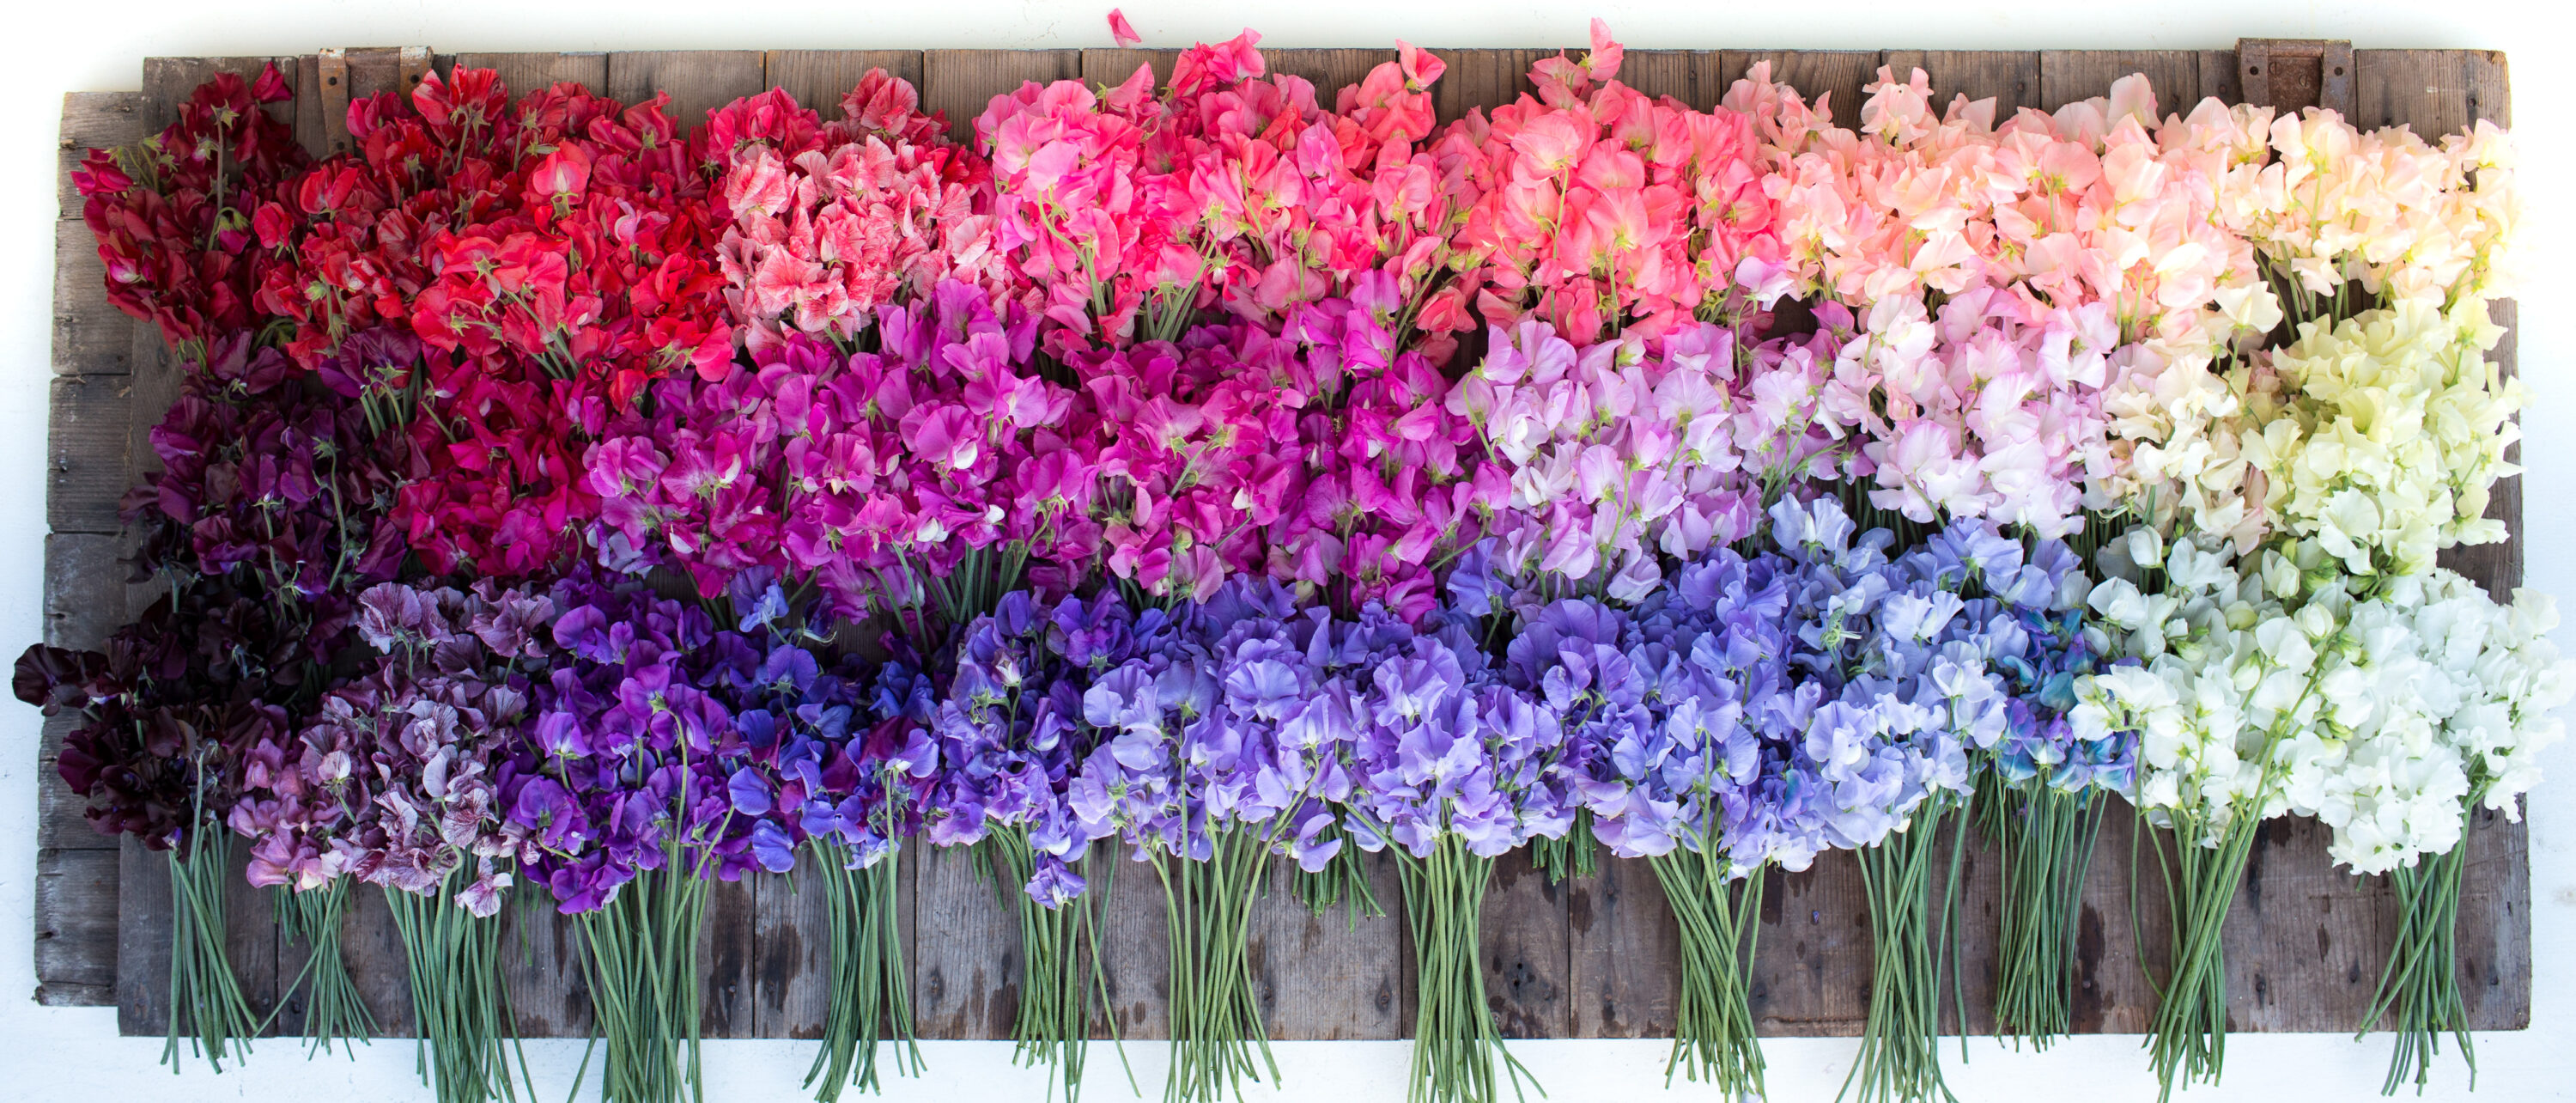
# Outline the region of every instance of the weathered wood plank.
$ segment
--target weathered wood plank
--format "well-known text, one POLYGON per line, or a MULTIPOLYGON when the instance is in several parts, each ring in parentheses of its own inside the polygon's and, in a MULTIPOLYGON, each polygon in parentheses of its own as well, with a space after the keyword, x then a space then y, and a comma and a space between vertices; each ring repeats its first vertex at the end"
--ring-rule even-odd
POLYGON ((1990 98, 1996 100, 1994 119, 1999 124, 2010 119, 2021 106, 2039 107, 2042 95, 2039 52, 2033 51, 1887 51, 1884 62, 1899 82, 1908 80, 1912 69, 1921 68, 1928 74, 1933 92, 1932 107, 1946 113, 1956 98, 1963 96, 1972 103, 1990 98))
POLYGON ((2141 1033, 2148 1027, 2157 1001, 2147 970, 2159 978, 2170 974, 2168 904, 2151 856, 2135 848, 2141 826, 2134 808, 2118 800, 2107 807, 2079 910, 2074 985, 2070 1001, 2070 1029, 2088 1033, 2141 1033))
POLYGON ((628 104, 643 102, 660 92, 670 95, 669 115, 685 134, 703 124, 709 112, 767 88, 763 52, 749 50, 722 51, 629 51, 606 54, 606 95, 628 104))
POLYGON ((2199 71, 2200 94, 2205 98, 2215 98, 2228 105, 2243 102, 2241 79, 2237 55, 2234 50, 2198 50, 2200 60, 2199 71))
POLYGON ((573 83, 597 93, 604 92, 608 78, 608 54, 599 52, 557 53, 464 53, 456 55, 455 64, 464 67, 493 70, 515 98, 562 83, 573 83))
POLYGON ((1617 77, 1620 82, 1650 97, 1670 96, 1693 108, 1704 109, 1715 102, 1716 94, 1700 91, 1695 80, 1699 53, 1680 50, 1626 50, 1617 77))
POLYGON ((57 221, 52 344, 52 367, 57 376, 121 377, 131 371, 134 320, 107 299, 105 267, 92 232, 78 217, 57 221))
POLYGON ((2362 129, 2404 125, 2434 143, 2446 134, 2464 129, 2473 119, 2468 103, 2469 75, 2464 51, 2368 50, 2354 52, 2356 102, 2351 121, 2362 129))
POLYGON ((973 138, 975 118, 983 113, 994 96, 1012 93, 1028 82, 1046 83, 1080 78, 1082 50, 1015 51, 1009 50, 929 50, 923 54, 923 104, 929 111, 945 113, 952 136, 962 142, 973 138))
POLYGON ((917 1029, 925 1039, 1009 1038, 1017 1011, 1021 982, 1020 940, 1016 920, 998 897, 993 880, 979 871, 971 849, 924 846, 914 846, 908 856, 916 867, 918 933, 912 962, 917 1029))
POLYGON ((1106 1023, 1095 1029, 1095 1036, 1105 1036, 1111 1026, 1121 1040, 1166 1039, 1171 1035, 1168 1012, 1171 942, 1167 897, 1151 863, 1129 860, 1133 849, 1113 843, 1104 865, 1094 867, 1111 870, 1107 895, 1100 913, 1102 963, 1104 970, 1106 1023))
POLYGON ((2530 1028, 2532 1017, 2532 884, 2527 823, 2507 820, 2500 812, 2474 810, 2463 846, 2467 848, 2457 937, 2461 991, 2468 1024, 2480 1030, 2518 1030, 2530 1028))
POLYGON ((74 92, 65 95, 60 132, 58 191, 61 218, 77 220, 81 215, 83 202, 71 180, 71 171, 80 165, 90 150, 112 148, 137 142, 151 133, 144 123, 144 95, 138 92, 74 92))
POLYGON ((1863 89, 1874 81, 1885 56, 1877 51, 1760 51, 1728 50, 1701 54, 1696 79, 1701 95, 1711 104, 1721 100, 1738 80, 1745 79, 1755 63, 1770 62, 1772 80, 1792 85, 1812 107, 1821 98, 1835 126, 1857 128, 1864 96, 1863 89))
POLYGON ((353 984, 376 1024, 379 1038, 401 1038, 415 1035, 417 1028, 410 997, 407 959, 383 889, 373 885, 353 885, 350 889, 349 913, 342 929, 342 952, 353 984))
POLYGON ((1353 920, 1342 906, 1317 915, 1294 898, 1288 886, 1293 865, 1276 862, 1268 889, 1253 905, 1249 937, 1249 958, 1270 1036, 1298 1040, 1377 1039, 1401 1037, 1411 1024, 1402 1018, 1399 994, 1406 989, 1402 963, 1410 958, 1402 941, 1401 888, 1392 857, 1383 853, 1365 858, 1374 897, 1389 914, 1353 920))
POLYGON ((1488 1002, 1494 1013, 1498 1029, 1506 1038, 1568 1037, 1574 1025, 1566 885, 1549 885, 1547 877, 1533 866, 1526 848, 1496 858, 1482 918, 1480 946, 1488 1002))
POLYGON ((593 1011, 576 918, 558 913, 551 896, 541 886, 531 885, 522 890, 503 912, 507 925, 501 954, 503 979, 512 1001, 511 1011, 518 1033, 524 1037, 582 1037, 590 1030, 593 1011))
POLYGON ((1566 885, 1573 1037, 1668 1038, 1676 1028, 1680 990, 1681 932, 1653 868, 1645 859, 1619 859, 1604 854, 1595 877, 1569 880, 1566 885))
POLYGON ((132 391, 128 376, 58 376, 52 383, 47 449, 47 518, 54 533, 114 534, 120 531, 119 502, 129 485, 128 448, 135 442, 132 391))
POLYGON ((34 957, 39 1002, 57 1006, 96 1006, 112 1004, 117 975, 118 853, 114 848, 42 851, 37 859, 34 957))
POLYGON ((2035 107, 2051 113, 2063 105, 2105 95, 2115 81, 2137 72, 2145 75, 2156 94, 2160 118, 2164 113, 2187 114, 2201 97, 2201 54, 2196 51, 2171 50, 2137 51, 2060 50, 2043 52, 2040 61, 2040 90, 2035 107))
POLYGON ((1866 1017, 1868 996, 1866 980, 1872 953, 1866 899, 1856 858, 1849 852, 1835 851, 1819 855, 1807 871, 1794 873, 1773 869, 1764 895, 1761 926, 1749 981, 1748 1003, 1759 1034, 1793 1036, 1857 1036, 1866 1017))
POLYGON ((796 867, 788 876, 769 882, 758 895, 755 939, 760 953, 753 965, 753 1016, 759 1038, 819 1038, 831 998, 829 920, 816 858, 809 848, 799 848, 796 867))
MULTIPOLYGON (((39 799, 37 846, 40 855, 57 850, 118 850, 119 838, 96 831, 85 818, 86 802, 61 779, 56 769, 63 741, 83 722, 77 714, 67 712, 43 719, 36 765, 36 781, 39 799)), ((40 883, 38 905, 41 911, 43 887, 40 883)), ((112 889, 107 899, 114 901, 112 889)))
POLYGON ((826 121, 842 117, 841 102, 871 69, 880 69, 921 89, 923 81, 923 54, 916 50, 856 51, 808 50, 774 50, 766 52, 766 78, 770 87, 785 89, 800 105, 819 112, 826 121))
POLYGON ((151 851, 130 836, 119 840, 116 982, 119 1029, 122 1035, 156 1036, 166 1033, 169 1020, 169 981, 173 932, 170 872, 166 853, 151 851))
POLYGON ((127 584, 130 568, 125 561, 129 546, 122 536, 105 534, 59 533, 46 536, 43 618, 46 644, 77 650, 101 650, 110 634, 133 618, 134 611, 127 584))
POLYGON ((695 946, 700 985, 701 1028, 707 1038, 757 1038, 754 963, 757 959, 759 924, 758 896, 769 877, 755 874, 733 882, 718 882, 708 887, 704 913, 695 946))
POLYGON ((1558 51, 1522 49, 1518 50, 1480 49, 1472 50, 1436 51, 1448 62, 1448 69, 1433 88, 1435 106, 1440 123, 1447 124, 1477 109, 1487 110, 1514 102, 1526 89, 1526 76, 1533 62, 1558 51))

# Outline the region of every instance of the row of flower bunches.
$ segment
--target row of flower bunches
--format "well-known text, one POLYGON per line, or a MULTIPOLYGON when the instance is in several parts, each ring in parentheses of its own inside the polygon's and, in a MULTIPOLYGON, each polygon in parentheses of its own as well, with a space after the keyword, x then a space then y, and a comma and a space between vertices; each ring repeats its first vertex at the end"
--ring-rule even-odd
POLYGON ((222 897, 236 846, 314 962, 297 980, 322 1043, 371 1032, 337 946, 360 885, 394 904, 429 1081, 452 1103, 532 1093, 511 1044, 501 911, 514 896, 577 915, 609 1100, 666 1103, 697 1091, 695 934, 709 882, 806 870, 829 902, 832 1005, 811 1082, 824 1101, 915 1062, 892 871, 906 846, 975 847, 1020 910, 1019 1052, 1076 1085, 1101 994, 1099 885, 1118 861, 1146 863, 1170 906, 1172 1101, 1214 1101, 1273 1076, 1244 939, 1277 864, 1307 905, 1376 912, 1361 856, 1392 854, 1417 957, 1416 1098, 1485 1102, 1521 1081, 1487 1009, 1475 938, 1492 861, 1525 846, 1557 877, 1611 854, 1650 860, 1683 932, 1676 1067, 1739 1095, 1762 1087, 1747 981, 1765 872, 1851 849, 1866 877, 1875 950, 1867 1033, 1846 1094, 1867 1102, 1944 1097, 1935 1047, 1961 840, 1981 834, 2006 853, 1998 1029, 2041 1041, 2067 1030, 2080 887, 2105 815, 2144 815, 2174 932, 2149 1049, 2165 1088, 2217 1078, 2228 1018, 2219 932, 2262 821, 2297 813, 2330 826, 2335 861, 2394 879, 2405 921, 2365 1025, 2394 1016, 2393 1091, 2465 1026, 2452 957, 2464 818, 2479 805, 2514 813, 2568 694, 2541 594, 2498 602, 2434 558, 2507 535, 2486 513, 2524 393, 2486 360, 2516 209, 2502 133, 2360 132, 2334 114, 2203 103, 2164 115, 2142 76, 2051 114, 1936 99, 1923 74, 1880 73, 1850 130, 1757 65, 1711 107, 1643 96, 1616 81, 1622 53, 1596 22, 1591 53, 1539 61, 1519 102, 1436 123, 1437 58, 1413 48, 1331 95, 1265 68, 1250 33, 1106 89, 1065 81, 996 96, 961 143, 903 81, 870 72, 828 120, 775 90, 681 121, 563 84, 519 96, 470 67, 350 105, 351 152, 314 161, 273 115, 284 81, 218 76, 153 140, 90 154, 76 178, 117 305, 157 324, 183 361, 180 397, 150 436, 162 469, 125 502, 159 600, 97 652, 30 649, 16 692, 83 720, 59 760, 96 826, 169 852, 176 906, 171 1033, 220 1063, 264 1027, 225 964, 222 897))

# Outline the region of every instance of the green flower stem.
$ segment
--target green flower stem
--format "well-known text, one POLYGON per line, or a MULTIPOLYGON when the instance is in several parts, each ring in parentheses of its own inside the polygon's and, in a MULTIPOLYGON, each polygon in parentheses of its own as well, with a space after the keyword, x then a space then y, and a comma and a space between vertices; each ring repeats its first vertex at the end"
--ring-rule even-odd
POLYGON ((1533 839, 1527 844, 1534 868, 1547 877, 1549 884, 1560 884, 1569 878, 1589 878, 1597 873, 1599 845, 1594 835, 1591 809, 1581 808, 1576 811, 1573 827, 1562 837, 1533 839))
POLYGON ((1488 1005, 1479 951, 1482 905, 1491 877, 1494 860, 1473 855, 1460 838, 1444 831, 1430 856, 1417 858, 1395 847, 1403 880, 1405 910, 1416 953, 1417 1009, 1408 1103, 1493 1103, 1498 1099, 1496 1067, 1499 1062, 1517 1099, 1525 1078, 1534 1089, 1538 1083, 1507 1050, 1488 1005))
MULTIPOLYGON (((1291 896, 1318 916, 1338 905, 1345 906, 1349 930, 1355 930, 1360 919, 1386 915, 1367 874, 1367 854, 1349 843, 1345 837, 1345 844, 1326 864, 1324 869, 1310 873, 1301 867, 1290 866, 1286 880, 1291 896)), ((1338 833, 1343 829, 1337 826, 1328 830, 1338 833)))
MULTIPOLYGON (((1939 1067, 1938 1036, 1945 940, 1935 938, 1931 874, 1940 850, 1940 829, 1952 799, 1938 792, 1921 806, 1904 829, 1857 852, 1868 902, 1874 953, 1870 1004, 1859 1053, 1838 1097, 1864 1103, 1913 1103, 1932 1099, 1952 1100, 1939 1067)), ((1954 834, 1939 926, 1945 934, 1957 889, 1960 845, 1954 834)))
POLYGON ((1766 869, 1730 881, 1728 859, 1696 850, 1681 849, 1649 859, 1679 924, 1682 954, 1681 991, 1673 1050, 1667 1065, 1667 1086, 1677 1068, 1694 1081, 1711 1083, 1727 1099, 1762 1098, 1765 1063, 1749 1006, 1749 967, 1756 948, 1766 869))
POLYGON ((2099 793, 2069 791, 2049 784, 2045 774, 2024 784, 1992 790, 1979 798, 1992 797, 2003 811, 1991 828, 2002 849, 2002 882, 1995 1023, 1998 1036, 2024 1039, 2040 1050, 2070 1031, 2082 894, 2107 802, 2099 793))
MULTIPOLYGON (((523 1078, 526 1060, 515 1052, 515 1027, 500 969, 502 920, 478 917, 452 902, 453 875, 427 896, 389 888, 384 891, 405 955, 410 993, 419 1040, 418 1071, 440 1103, 478 1103, 521 1098, 513 1078, 513 1057, 523 1078)), ((526 1098, 536 1097, 530 1082, 526 1098)))
MULTIPOLYGON (((2159 1100, 2169 1098, 2175 1087, 2197 1082, 2216 1083, 2223 1069, 2227 1021, 2223 932, 2226 915, 2241 883, 2262 821, 2252 814, 2232 818, 2213 848, 2196 845, 2195 840, 2206 836, 2194 816, 2176 825, 2173 860, 2163 870, 2172 917, 2172 969, 2166 983, 2158 988, 2159 1000, 2146 1043, 2160 1086, 2159 1100)), ((2155 847, 2160 864, 2165 860, 2162 847, 2155 847)), ((2140 836, 2149 834, 2142 822, 2140 836)))
POLYGON ((595 1027, 603 1041, 602 1096, 605 1103, 672 1103, 702 1100, 700 998, 695 941, 703 920, 708 881, 690 868, 680 843, 672 841, 662 868, 645 871, 623 886, 598 910, 582 915, 579 922, 594 1005, 595 1027))
POLYGON ((328 1052, 336 1042, 348 1042, 344 1047, 354 1060, 356 1042, 372 1039, 376 1025, 350 977, 341 945, 341 931, 349 903, 350 882, 344 878, 335 878, 316 890, 298 891, 282 888, 276 891, 275 910, 287 939, 309 946, 307 961, 289 990, 301 987, 306 995, 305 1033, 312 1052, 328 1052))
POLYGON ((830 946, 830 993, 820 1050, 804 1081, 820 1103, 835 1103, 847 1086, 873 1092, 882 1089, 878 1069, 879 1042, 892 1042, 895 1070, 901 1075, 919 1075, 923 1062, 914 1036, 909 977, 904 964, 896 875, 900 851, 896 849, 865 869, 849 869, 849 849, 836 841, 817 840, 810 854, 825 900, 830 946))
POLYGON ((169 853, 173 920, 168 1033, 162 1060, 176 1073, 182 1070, 180 1040, 186 1037, 190 1053, 205 1057, 219 1074, 228 1055, 246 1055, 261 1025, 250 1009, 226 955, 226 892, 232 875, 230 835, 219 823, 201 814, 193 831, 187 832, 169 853))
POLYGON ((2391 874, 2400 908, 2400 927, 2371 1006, 2361 1022, 2356 1040, 2385 1019, 2389 1019, 2395 1043, 2382 1093, 2394 1095, 2410 1080, 2422 1094, 2445 1033, 2454 1039, 2475 1086, 2476 1060, 2458 977, 2456 929, 2465 859, 2465 842, 2442 854, 2425 857, 2417 866, 2396 868, 2391 874))
POLYGON ((1203 863, 1155 850, 1151 861, 1166 898, 1169 944, 1168 1009, 1173 1060, 1165 1089, 1166 1103, 1211 1103, 1240 1095, 1243 1081, 1278 1080, 1279 1071, 1270 1050, 1247 955, 1250 906, 1264 883, 1269 852, 1267 841, 1247 830, 1225 830, 1211 834, 1211 857, 1203 863))
MULTIPOLYGON (((1003 906, 1018 915, 1024 968, 1020 1002, 1014 1025, 1015 1062, 1027 1067, 1046 1065, 1069 1101, 1077 1097, 1082 1086, 1096 994, 1106 1004, 1106 978, 1100 958, 1098 910, 1106 906, 1108 877, 1088 876, 1093 888, 1058 908, 1047 908, 1020 890, 1033 873, 1034 854, 1023 827, 1003 827, 988 836, 983 848, 1003 906)), ((1111 1022, 1111 1039, 1116 1043, 1115 1021, 1111 1022)))

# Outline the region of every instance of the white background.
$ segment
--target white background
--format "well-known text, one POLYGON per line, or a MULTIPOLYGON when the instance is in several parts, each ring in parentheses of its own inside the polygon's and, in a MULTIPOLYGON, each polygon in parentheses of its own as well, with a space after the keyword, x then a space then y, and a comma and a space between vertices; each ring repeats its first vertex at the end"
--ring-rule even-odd
MULTIPOLYGON (((2362 3, 2169 0, 2019 4, 1990 0, 1805 0, 1795 3, 1535 3, 1530 0, 1205 2, 1124 0, 1130 18, 1153 48, 1228 37, 1248 24, 1275 47, 1387 46, 1397 37, 1436 47, 1533 47, 1582 43, 1588 16, 1601 15, 1631 48, 2229 48, 2238 37, 2341 38, 2363 48, 2483 48, 2509 51, 2535 268, 2522 296, 2521 364, 2537 405, 2524 415, 2529 584, 2559 595, 2576 614, 2576 512, 2559 506, 2576 486, 2576 439, 2557 434, 2576 414, 2576 380, 2562 374, 2576 346, 2576 175, 2576 70, 2569 69, 2566 4, 2431 0, 2362 3)), ((1014 0, 533 3, 522 0, 130 0, 107 4, 37 0, 0 23, 11 47, 0 65, 0 653, 3 660, 40 635, 43 485, 58 114, 64 92, 136 89, 144 56, 297 54, 328 46, 427 44, 441 52, 728 48, 1108 47, 1104 0, 1014 0)), ((177 1079, 155 1065, 161 1040, 118 1038, 113 1009, 45 1009, 34 1004, 30 942, 37 712, 0 701, 0 847, 0 1100, 136 1099, 424 1100, 407 1043, 380 1043, 353 1061, 306 1062, 288 1041, 266 1045, 248 1067, 213 1077, 197 1066, 177 1079)), ((2531 811, 2535 970, 2532 1029, 2479 1037, 2480 1092, 2449 1064, 2431 1098, 2518 1101, 2576 1098, 2576 753, 2562 745, 2531 811)), ((1951 1084, 1962 1100, 2153 1100, 2155 1085, 2134 1036, 2077 1038, 2038 1056, 1976 1043, 1969 1064, 1951 1063, 1951 1084)), ((2188 1103, 2372 1099, 2387 1059, 2384 1039, 2240 1034, 2231 1039, 2226 1084, 2184 1093, 2188 1103)), ((1513 1045, 1559 1103, 1659 1097, 1665 1043, 1556 1041, 1513 1045)), ((1404 1043, 1281 1043, 1287 1099, 1364 1103, 1403 1098, 1404 1043)), ((930 1078, 891 1083, 889 1099, 1042 1099, 1042 1080, 1011 1066, 1005 1043, 929 1043, 930 1078)), ((710 1100, 795 1100, 811 1047, 793 1042, 710 1042, 710 1100)), ((1774 1100, 1831 1100, 1855 1047, 1847 1040, 1771 1040, 1767 1043, 1774 1100)), ((531 1043, 548 1094, 567 1086, 577 1043, 531 1043)), ((1130 1046, 1148 1094, 1160 1090, 1159 1046, 1130 1046)), ((1090 1098, 1122 1100, 1113 1063, 1101 1062, 1090 1098)), ((1685 1083, 1671 1098, 1710 1100, 1713 1091, 1685 1083)), ((2558 633, 2561 648, 2576 654, 2574 627, 2558 633)))

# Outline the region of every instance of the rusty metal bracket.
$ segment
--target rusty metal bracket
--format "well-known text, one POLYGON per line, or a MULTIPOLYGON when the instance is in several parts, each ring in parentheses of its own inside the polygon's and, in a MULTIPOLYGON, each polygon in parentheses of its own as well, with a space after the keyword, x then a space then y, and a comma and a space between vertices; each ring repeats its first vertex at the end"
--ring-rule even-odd
POLYGON ((2238 75, 2244 103, 2270 106, 2288 114, 2310 106, 2331 109, 2350 119, 2356 108, 2353 56, 2351 42, 2336 40, 2240 39, 2237 46, 2238 75))

